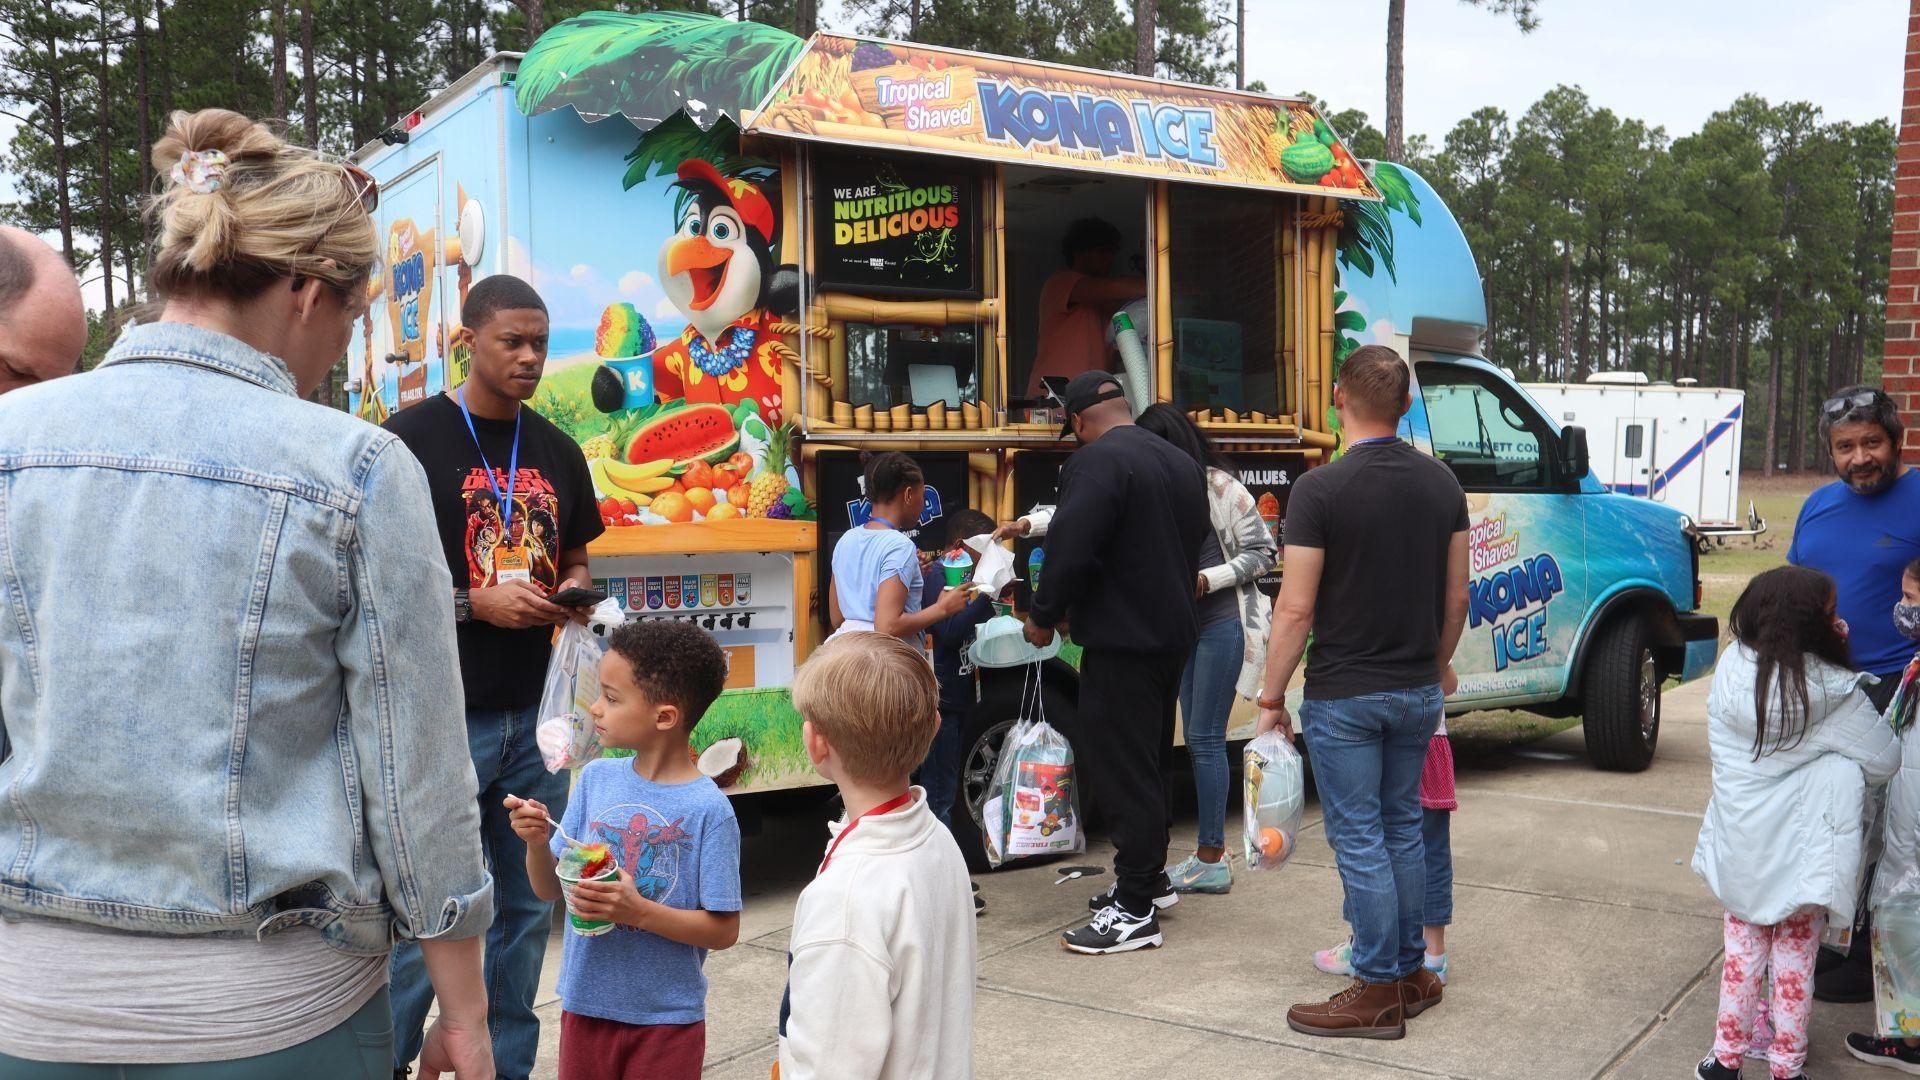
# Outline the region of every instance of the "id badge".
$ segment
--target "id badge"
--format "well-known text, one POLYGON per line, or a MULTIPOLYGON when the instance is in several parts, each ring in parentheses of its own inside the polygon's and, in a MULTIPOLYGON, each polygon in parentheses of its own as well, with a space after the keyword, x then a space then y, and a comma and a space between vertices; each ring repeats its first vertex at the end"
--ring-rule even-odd
POLYGON ((496 584, 502 584, 518 581, 531 583, 532 578, 530 562, 523 547, 502 547, 496 549, 494 560, 494 575, 496 584))

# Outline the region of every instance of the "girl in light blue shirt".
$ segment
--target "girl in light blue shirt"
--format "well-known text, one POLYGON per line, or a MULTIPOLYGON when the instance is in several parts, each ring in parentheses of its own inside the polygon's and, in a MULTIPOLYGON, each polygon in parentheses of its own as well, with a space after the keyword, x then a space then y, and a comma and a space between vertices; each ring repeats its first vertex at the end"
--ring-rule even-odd
POLYGON ((916 525, 925 506, 925 481, 920 467, 905 453, 889 452, 871 457, 866 466, 865 492, 871 507, 869 522, 842 535, 833 549, 829 609, 835 632, 872 631, 899 637, 917 646, 928 627, 960 611, 966 603, 965 589, 947 589, 932 607, 922 608, 923 573, 916 544, 900 529, 916 525))

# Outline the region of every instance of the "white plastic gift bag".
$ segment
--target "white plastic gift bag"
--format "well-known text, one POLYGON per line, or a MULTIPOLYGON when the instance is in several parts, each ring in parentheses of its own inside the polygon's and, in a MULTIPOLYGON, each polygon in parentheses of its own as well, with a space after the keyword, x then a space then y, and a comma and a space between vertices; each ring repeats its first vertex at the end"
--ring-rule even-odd
POLYGON ((1083 852, 1086 847, 1078 796, 1072 748, 1066 738, 1046 722, 1041 701, 1042 675, 1037 663, 1029 671, 1020 717, 1003 742, 990 795, 982 814, 991 835, 987 847, 990 864, 996 866, 1013 857, 1083 852))
POLYGON ((993 541, 991 534, 981 534, 962 541, 964 545, 977 553, 978 557, 972 579, 980 593, 990 598, 999 597, 1006 586, 1015 579, 1015 571, 1012 553, 1005 547, 993 541))
POLYGON ((1291 742, 1278 731, 1270 731, 1251 740, 1243 750, 1244 781, 1243 820, 1245 861, 1250 870, 1274 870, 1287 862, 1295 850, 1304 814, 1304 761, 1291 742))
POLYGON ((599 667, 609 642, 589 627, 568 621, 557 633, 537 715, 542 718, 536 728, 536 741, 549 772, 556 772, 563 768, 579 768, 602 755, 602 749, 591 719, 590 707, 600 694, 599 667))

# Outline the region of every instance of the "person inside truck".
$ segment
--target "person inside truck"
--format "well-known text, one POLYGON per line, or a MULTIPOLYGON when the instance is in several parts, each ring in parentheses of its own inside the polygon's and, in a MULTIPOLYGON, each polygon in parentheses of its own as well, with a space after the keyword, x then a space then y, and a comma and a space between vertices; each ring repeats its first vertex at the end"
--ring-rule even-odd
POLYGON ((1111 276, 1122 240, 1120 230, 1100 218, 1080 218, 1069 225, 1062 241, 1063 267, 1053 272, 1042 287, 1039 308, 1039 340, 1026 394, 1035 400, 1047 395, 1042 379, 1050 376, 1068 379, 1083 372, 1110 369, 1105 325, 1116 309, 1147 294, 1145 279, 1139 275, 1111 276))

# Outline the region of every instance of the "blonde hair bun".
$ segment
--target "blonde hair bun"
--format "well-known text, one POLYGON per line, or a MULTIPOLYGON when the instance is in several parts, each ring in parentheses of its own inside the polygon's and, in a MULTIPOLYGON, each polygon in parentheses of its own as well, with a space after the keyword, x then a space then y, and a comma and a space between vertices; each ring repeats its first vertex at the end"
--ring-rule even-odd
POLYGON ((357 196, 340 165, 283 139, 266 125, 229 109, 205 109, 193 112, 175 111, 150 155, 157 174, 166 178, 191 155, 217 151, 226 157, 217 186, 205 191, 170 179, 149 207, 161 228, 150 280, 162 296, 210 294, 243 301, 279 277, 316 277, 346 292, 363 285, 378 260, 378 241, 371 219, 353 205, 357 196))

